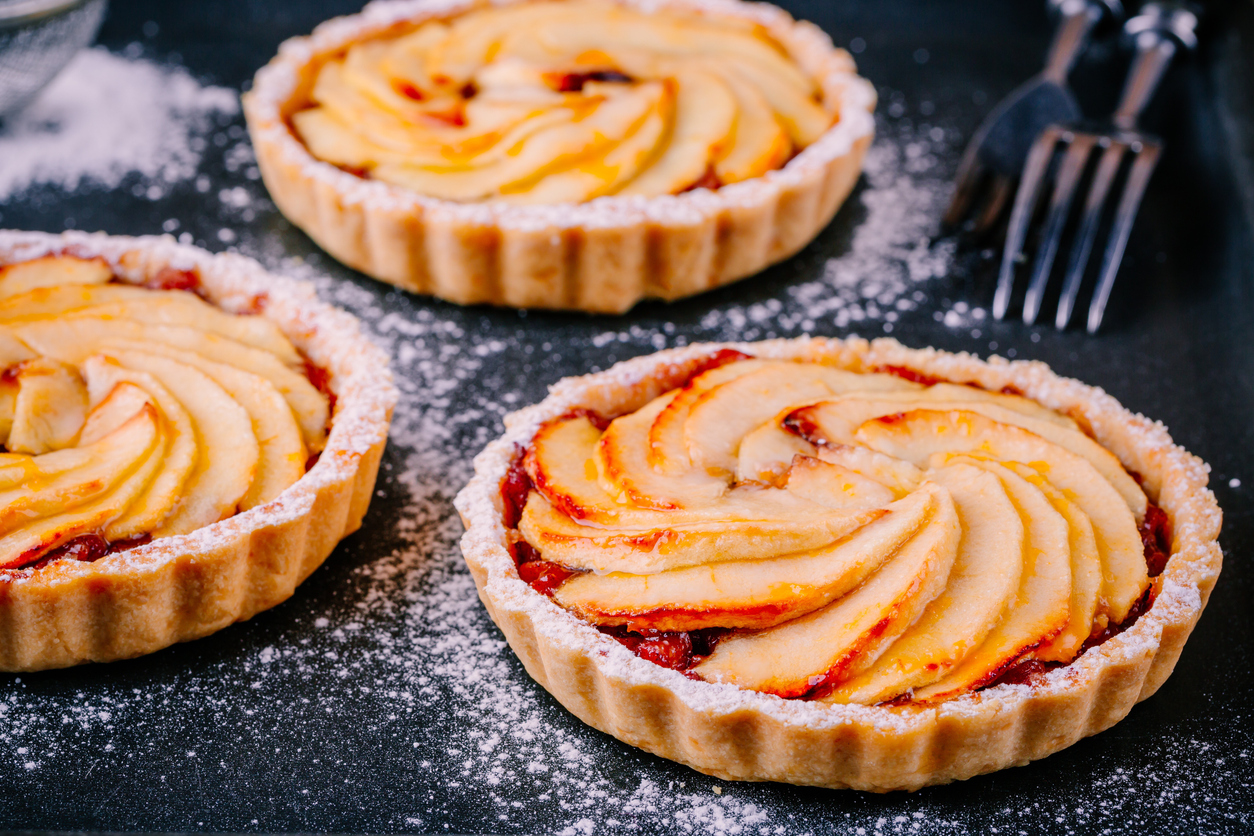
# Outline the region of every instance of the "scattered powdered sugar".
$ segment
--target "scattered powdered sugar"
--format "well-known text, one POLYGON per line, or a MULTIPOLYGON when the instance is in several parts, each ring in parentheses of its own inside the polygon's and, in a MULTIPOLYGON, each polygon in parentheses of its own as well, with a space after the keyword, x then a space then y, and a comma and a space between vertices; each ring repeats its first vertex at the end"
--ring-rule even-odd
POLYGON ((136 194, 154 200, 164 197, 171 185, 194 176, 206 144, 203 135, 218 116, 232 117, 239 111, 236 91, 201 84, 181 67, 156 63, 131 55, 118 55, 100 47, 81 51, 30 106, 0 127, 0 201, 6 201, 34 185, 45 184, 69 190, 88 183, 107 189, 119 187, 133 173, 139 177, 130 185, 136 194))

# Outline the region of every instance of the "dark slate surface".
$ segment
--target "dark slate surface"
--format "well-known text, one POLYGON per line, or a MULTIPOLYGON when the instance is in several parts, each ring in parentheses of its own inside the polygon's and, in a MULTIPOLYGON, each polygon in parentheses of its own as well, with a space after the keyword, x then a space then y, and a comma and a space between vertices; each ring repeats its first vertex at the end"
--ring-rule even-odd
MULTIPOLYGON (((892 334, 908 344, 1034 358, 1109 391, 1131 408, 1166 422, 1179 442, 1212 464, 1214 489, 1224 510, 1225 573, 1171 680, 1115 728, 1036 764, 910 795, 873 796, 770 785, 727 785, 642 753, 582 726, 528 679, 477 604, 453 544, 459 529, 448 502, 464 480, 471 455, 499 430, 502 410, 536 400, 555 379, 684 340, 736 337, 745 328, 716 313, 780 297, 786 315, 799 304, 787 292, 817 276, 825 258, 846 253, 866 212, 856 196, 821 238, 796 259, 744 283, 674 305, 646 304, 620 319, 457 307, 396 292, 335 265, 261 199, 262 192, 212 144, 202 167, 212 187, 202 194, 186 182, 158 201, 87 187, 74 195, 39 187, 0 205, 0 226, 58 231, 70 216, 78 228, 152 234, 169 217, 209 249, 223 249, 219 228, 234 228, 243 248, 276 263, 282 255, 303 256, 326 296, 355 310, 397 355, 404 398, 371 515, 287 604, 210 638, 131 662, 0 679, 0 826, 20 829, 512 832, 1069 832, 1242 833, 1254 827, 1251 757, 1254 752, 1254 576, 1246 560, 1254 546, 1254 189, 1251 181, 1254 6, 1212 5, 1205 47, 1196 59, 1172 73, 1148 117, 1170 148, 1143 208, 1103 335, 1095 338, 1012 323, 952 328, 932 316, 958 302, 988 308, 992 263, 964 250, 948 275, 921 284, 924 302, 901 315, 892 334), (213 198, 219 189, 239 186, 260 200, 250 221, 213 198)), ((1046 41, 1045 17, 1036 3, 791 1, 782 5, 823 25, 841 45, 864 39, 858 63, 885 99, 880 132, 890 142, 929 121, 964 139, 991 103, 1037 69, 1046 41)), ((138 41, 149 59, 182 63, 204 81, 240 88, 283 40, 353 6, 352 2, 115 2, 100 39, 114 51, 138 41)), ((1118 53, 1098 48, 1079 68, 1074 81, 1089 112, 1100 112, 1117 93, 1118 53)), ((880 324, 838 328, 829 317, 811 323, 753 326, 751 335, 880 333, 880 324)), ((951 172, 962 143, 952 140, 937 165, 951 172)))

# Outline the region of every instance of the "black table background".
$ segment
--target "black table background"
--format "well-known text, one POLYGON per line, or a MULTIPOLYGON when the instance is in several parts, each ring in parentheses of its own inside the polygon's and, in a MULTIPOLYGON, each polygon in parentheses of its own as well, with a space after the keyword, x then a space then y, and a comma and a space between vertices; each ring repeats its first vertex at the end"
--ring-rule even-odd
MULTIPOLYGON (((1202 53, 1173 71, 1147 117, 1169 146, 1141 213, 1103 334, 1096 338, 1010 323, 986 323, 980 340, 933 319, 939 300, 989 306, 991 262, 971 251, 957 259, 952 274, 923 284, 928 302, 901 316, 892 335, 906 343, 988 354, 990 343, 1107 389, 1129 407, 1165 422, 1178 442, 1213 465, 1212 486, 1224 511, 1225 572, 1171 680, 1116 727, 1036 764, 917 793, 880 796, 769 785, 727 785, 632 749, 581 725, 529 680, 480 610, 451 544, 459 530, 448 505, 472 454, 500 429, 498 409, 452 429, 440 442, 455 460, 446 468, 412 444, 421 421, 390 447, 368 520, 285 605, 207 639, 129 662, 0 680, 0 827, 40 829, 286 830, 480 832, 555 832, 577 824, 588 832, 996 832, 1240 833, 1254 829, 1254 620, 1254 576, 1245 561, 1254 543, 1254 105, 1254 5, 1214 3, 1202 53), (580 803, 568 769, 549 773, 461 767, 485 715, 473 703, 492 695, 523 696, 533 719, 581 747, 602 798, 580 803), (490 692, 450 680, 467 669, 421 670, 437 621, 376 605, 379 596, 407 596, 410 604, 439 587, 442 604, 460 595, 486 676, 508 679, 513 690, 490 692), (360 655, 360 664, 310 662, 258 679, 259 661, 296 645, 360 655), (332 641, 314 619, 346 625, 364 611, 368 630, 332 641), (383 692, 416 683, 430 695, 399 711, 383 692), (622 806, 644 779, 662 789, 651 805, 622 806), (414 507, 436 510, 418 521, 405 518, 414 507), (494 786, 475 781, 487 773, 506 776, 494 786), (385 669, 408 656, 416 661, 408 670, 385 669), (388 618, 410 622, 389 633, 388 618)), ((39 187, 0 205, 0 226, 58 231, 66 225, 126 234, 154 233, 171 217, 209 249, 224 249, 217 229, 230 225, 259 254, 303 256, 314 269, 352 284, 321 291, 369 320, 391 310, 467 346, 502 339, 537 362, 498 350, 451 397, 472 405, 495 393, 510 393, 516 406, 537 400, 557 378, 652 350, 652 341, 735 337, 734 330, 701 326, 707 313, 777 297, 846 249, 863 214, 856 194, 827 231, 802 256, 746 282, 673 305, 646 303, 622 319, 458 307, 399 293, 336 265, 266 205, 248 222, 208 205, 219 186, 261 188, 227 167, 212 145, 201 168, 214 182, 208 198, 185 183, 158 201, 87 187, 74 194, 39 187), (635 327, 631 338, 600 345, 592 336, 635 327)), ((792 0, 780 5, 823 26, 840 45, 866 40, 858 65, 902 111, 879 119, 887 136, 920 117, 921 102, 935 106, 931 121, 966 137, 990 104, 1037 69, 1049 32, 1039 3, 792 0)), ((99 41, 115 51, 137 41, 149 58, 183 64, 202 81, 240 88, 286 37, 307 32, 323 18, 355 10, 353 2, 114 1, 99 41)), ((1081 64, 1073 80, 1090 112, 1100 112, 1117 93, 1118 55, 1098 49, 1081 64)), ((429 371, 398 368, 410 412, 420 413, 433 384, 429 371)), ((818 320, 813 333, 876 336, 879 323, 857 329, 818 320)), ((952 143, 943 165, 951 171, 962 144, 952 143)), ((768 325, 756 336, 797 334, 768 325)), ((510 757, 508 739, 488 759, 510 757)))

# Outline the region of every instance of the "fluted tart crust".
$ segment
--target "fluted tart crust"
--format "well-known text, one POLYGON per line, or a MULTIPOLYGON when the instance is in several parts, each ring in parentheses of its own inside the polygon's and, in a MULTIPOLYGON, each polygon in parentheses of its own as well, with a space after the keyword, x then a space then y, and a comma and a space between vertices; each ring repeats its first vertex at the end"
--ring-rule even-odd
POLYGON ((644 297, 677 299, 750 275, 799 251, 827 224, 853 187, 873 132, 874 89, 855 74, 852 60, 819 29, 769 5, 728 0, 519 0, 491 4, 477 0, 383 0, 356 15, 326 22, 309 37, 288 40, 245 97, 245 112, 265 182, 282 212, 343 263, 401 287, 459 302, 622 313, 644 297), (651 30, 664 19, 682 33, 672 40, 651 30), (474 37, 461 37, 459 26, 488 19, 474 37))
POLYGON ((0 670, 27 671, 132 657, 213 632, 284 601, 345 536, 358 528, 370 499, 396 395, 382 353, 363 338, 353 317, 318 302, 309 286, 269 274, 249 258, 209 253, 165 239, 0 231, 0 432, 5 446, 0 461, 0 670))
POLYGON ((892 340, 804 340, 693 346, 623 363, 604 373, 562 381, 542 403, 507 418, 507 434, 476 459, 476 477, 456 500, 467 529, 462 548, 484 602, 533 677, 585 722, 638 746, 717 776, 884 791, 942 783, 1038 759, 1115 723, 1167 678, 1220 570, 1219 510, 1206 486, 1206 465, 1172 444, 1164 428, 1128 412, 1102 391, 1054 375, 1042 364, 910 350, 892 340))

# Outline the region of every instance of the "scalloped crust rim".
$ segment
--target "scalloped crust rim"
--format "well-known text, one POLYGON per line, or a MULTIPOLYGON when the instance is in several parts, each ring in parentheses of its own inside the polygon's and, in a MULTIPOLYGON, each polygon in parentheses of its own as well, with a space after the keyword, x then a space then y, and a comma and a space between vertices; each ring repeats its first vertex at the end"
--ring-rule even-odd
POLYGON ((226 311, 261 314, 274 321, 310 360, 330 372, 330 387, 338 398, 327 445, 314 467, 271 502, 188 534, 164 539, 90 563, 61 559, 29 573, 0 574, 0 671, 30 671, 140 656, 179 642, 201 637, 283 602, 321 564, 343 537, 358 529, 370 501, 397 393, 391 382, 386 355, 362 336, 355 318, 318 301, 310 285, 265 272, 257 262, 235 254, 216 255, 160 237, 131 238, 69 232, 59 235, 0 230, 0 265, 60 252, 86 257, 104 256, 121 279, 136 282, 155 275, 164 267, 198 271, 204 296, 226 311))
POLYGON ((963 779, 1042 758, 1115 724, 1139 701, 1150 697, 1169 676, 1221 570, 1220 510, 1207 485, 1209 467, 1173 443, 1164 426, 1126 410, 1104 391, 1054 374, 1045 364, 907 348, 893 340, 803 338, 755 343, 698 344, 620 363, 603 373, 561 380, 543 402, 506 417, 507 433, 476 457, 474 478, 455 500, 467 530, 460 544, 485 606, 534 679, 584 722, 633 745, 714 776, 873 791, 908 790, 963 779), (822 362, 858 372, 898 365, 954 382, 973 382, 993 392, 1011 385, 1042 404, 1086 422, 1096 439, 1145 478, 1145 488, 1173 520, 1173 543, 1166 569, 1156 581, 1157 600, 1133 627, 1029 685, 1001 685, 932 706, 822 705, 692 680, 641 659, 523 583, 507 550, 499 486, 518 445, 527 445, 541 423, 578 405, 614 415, 633 410, 684 380, 699 359, 720 348, 735 348, 759 357, 822 362))
POLYGON ((243 97, 245 114, 265 184, 282 212, 338 260, 360 271, 413 292, 431 294, 453 302, 621 313, 646 296, 673 300, 744 278, 798 252, 826 226, 854 187, 874 131, 875 88, 855 74, 852 60, 819 28, 766 4, 724 0, 614 0, 644 10, 675 8, 750 18, 763 26, 819 84, 824 98, 841 116, 836 124, 779 170, 713 191, 699 189, 679 195, 650 198, 608 196, 577 205, 519 206, 500 202, 462 203, 431 198, 391 184, 361 178, 314 158, 291 130, 287 118, 307 100, 316 68, 352 43, 385 35, 426 20, 446 18, 489 5, 488 0, 379 0, 359 14, 325 21, 310 36, 287 40, 274 59, 257 73, 253 89, 243 97))

